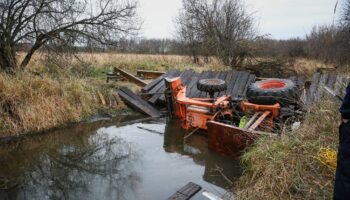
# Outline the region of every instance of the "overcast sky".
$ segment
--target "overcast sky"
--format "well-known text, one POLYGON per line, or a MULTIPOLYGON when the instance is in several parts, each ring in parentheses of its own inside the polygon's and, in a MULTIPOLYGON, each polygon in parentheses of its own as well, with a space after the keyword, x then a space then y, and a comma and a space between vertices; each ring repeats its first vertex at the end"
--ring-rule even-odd
MULTIPOLYGON (((257 25, 258 29, 261 34, 271 34, 272 37, 278 39, 285 39, 293 37, 304 37, 311 29, 315 25, 331 24, 333 20, 333 11, 336 1, 337 0, 246 0, 248 11, 255 14, 254 15, 257 20, 257 25)), ((174 23, 174 18, 178 15, 182 0, 139 0, 139 11, 140 15, 143 20, 143 30, 141 31, 141 35, 147 38, 173 38, 175 30, 174 23)))

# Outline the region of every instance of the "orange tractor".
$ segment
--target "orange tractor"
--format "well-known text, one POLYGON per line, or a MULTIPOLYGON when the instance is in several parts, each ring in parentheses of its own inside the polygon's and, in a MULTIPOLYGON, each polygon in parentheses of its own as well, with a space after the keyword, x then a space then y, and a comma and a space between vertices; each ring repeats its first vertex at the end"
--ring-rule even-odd
POLYGON ((291 80, 281 79, 272 79, 256 82, 249 86, 247 94, 249 100, 232 99, 230 95, 225 95, 215 98, 214 93, 225 91, 227 87, 225 81, 218 79, 203 79, 197 82, 197 89, 209 93, 210 98, 190 98, 186 97, 186 86, 183 85, 180 77, 171 79, 165 79, 167 89, 166 96, 167 107, 171 116, 176 116, 180 122, 182 127, 187 130, 198 129, 206 131, 208 135, 208 146, 211 150, 228 155, 237 156, 244 149, 246 145, 250 144, 260 135, 272 135, 271 132, 274 126, 274 121, 280 116, 281 104, 288 104, 291 99, 295 99, 295 84, 291 80))

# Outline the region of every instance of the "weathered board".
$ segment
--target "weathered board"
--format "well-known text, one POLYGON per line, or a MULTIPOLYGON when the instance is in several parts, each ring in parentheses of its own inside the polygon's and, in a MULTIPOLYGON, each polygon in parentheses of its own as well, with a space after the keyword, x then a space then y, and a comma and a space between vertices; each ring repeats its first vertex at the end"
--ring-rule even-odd
POLYGON ((319 101, 325 97, 330 97, 330 95, 324 88, 324 86, 326 86, 332 90, 333 90, 335 94, 340 96, 344 96, 344 93, 349 82, 349 78, 335 73, 322 73, 316 72, 313 76, 311 80, 311 84, 309 88, 305 88, 302 93, 301 100, 305 105, 311 105, 311 104, 319 101))
POLYGON ((201 190, 201 186, 198 185, 192 182, 190 182, 187 184, 171 196, 167 199, 170 200, 187 200, 194 196, 197 193, 201 190))
POLYGON ((121 98, 125 103, 133 108, 142 112, 152 117, 160 117, 161 115, 161 113, 146 101, 139 96, 135 94, 130 90, 127 88, 123 87, 118 90, 118 93, 121 98))
POLYGON ((132 82, 141 87, 145 87, 147 84, 147 83, 135 76, 126 71, 123 70, 115 67, 114 69, 114 73, 117 74, 119 74, 131 82, 132 82))

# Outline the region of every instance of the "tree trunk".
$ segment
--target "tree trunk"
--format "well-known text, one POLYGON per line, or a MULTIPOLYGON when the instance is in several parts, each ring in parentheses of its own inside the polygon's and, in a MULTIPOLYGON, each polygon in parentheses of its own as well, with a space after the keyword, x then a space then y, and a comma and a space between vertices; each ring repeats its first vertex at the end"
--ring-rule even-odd
POLYGON ((44 43, 42 42, 36 42, 28 52, 22 62, 20 66, 21 69, 23 70, 28 64, 36 50, 38 50, 41 46, 44 43))
POLYGON ((13 47, 9 45, 0 45, 0 66, 1 70, 10 73, 14 73, 18 66, 17 64, 15 47, 13 47))

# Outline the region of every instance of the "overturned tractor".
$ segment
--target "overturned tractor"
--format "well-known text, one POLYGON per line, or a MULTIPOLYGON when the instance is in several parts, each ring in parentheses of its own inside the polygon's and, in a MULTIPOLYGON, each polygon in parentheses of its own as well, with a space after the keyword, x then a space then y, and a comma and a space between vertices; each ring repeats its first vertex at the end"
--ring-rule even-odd
POLYGON ((165 84, 167 88, 165 94, 167 107, 170 115, 177 117, 182 127, 187 130, 202 130, 208 134, 208 149, 224 154, 232 156, 238 156, 243 149, 248 145, 253 143, 255 139, 262 135, 274 136, 273 130, 275 126, 275 122, 280 120, 282 116, 281 108, 295 104, 298 97, 296 84, 293 81, 285 79, 269 79, 253 83, 248 87, 247 98, 236 98, 232 99, 230 95, 224 95, 215 97, 215 93, 221 93, 227 89, 225 81, 218 79, 203 79, 198 81, 197 85, 197 89, 203 92, 209 93, 210 98, 190 98, 186 97, 186 86, 182 84, 182 80, 179 77, 170 79, 165 77, 165 84))

